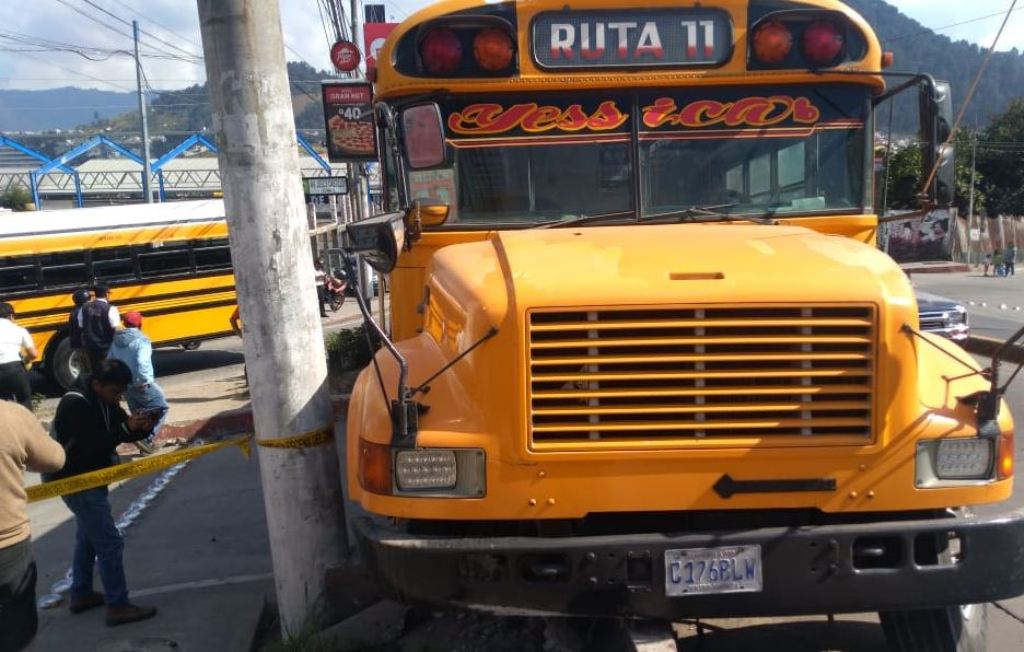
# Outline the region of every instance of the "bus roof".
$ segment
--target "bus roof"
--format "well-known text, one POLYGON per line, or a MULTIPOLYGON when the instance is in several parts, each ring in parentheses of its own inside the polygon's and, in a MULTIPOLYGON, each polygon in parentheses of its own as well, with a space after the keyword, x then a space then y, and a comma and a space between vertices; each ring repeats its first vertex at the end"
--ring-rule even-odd
POLYGON ((0 219, 0 238, 41 236, 157 226, 168 226, 217 221, 223 221, 225 217, 224 202, 220 199, 145 204, 133 204, 17 213, 0 219))
POLYGON ((15 255, 23 253, 115 246, 160 241, 183 240, 205 237, 227 237, 224 202, 220 199, 145 204, 136 204, 18 213, 0 218, 0 255, 15 255))

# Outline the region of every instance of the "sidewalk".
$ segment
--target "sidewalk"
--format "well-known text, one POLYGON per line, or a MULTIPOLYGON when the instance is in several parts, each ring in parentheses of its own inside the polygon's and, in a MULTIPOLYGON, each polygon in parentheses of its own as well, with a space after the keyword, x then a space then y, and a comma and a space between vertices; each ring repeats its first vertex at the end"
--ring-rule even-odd
MULTIPOLYGON (((39 652, 70 650, 116 652, 156 650, 248 652, 266 599, 273 596, 272 571, 257 460, 247 460, 232 448, 196 460, 177 475, 126 532, 125 567, 133 601, 158 607, 160 613, 151 620, 115 628, 105 627, 102 608, 72 617, 65 604, 40 612, 40 632, 35 645, 39 652)), ((34 528, 33 548, 39 569, 38 595, 48 594, 53 583, 64 576, 70 561, 75 526, 61 500, 34 504, 29 508, 34 528)), ((110 492, 115 518, 156 479, 152 475, 123 484, 110 492)))

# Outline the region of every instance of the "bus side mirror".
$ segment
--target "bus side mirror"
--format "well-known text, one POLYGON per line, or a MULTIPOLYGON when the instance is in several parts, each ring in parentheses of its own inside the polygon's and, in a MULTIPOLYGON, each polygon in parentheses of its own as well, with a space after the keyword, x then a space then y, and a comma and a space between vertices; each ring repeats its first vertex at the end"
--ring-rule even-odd
POLYGON ((949 82, 936 82, 930 78, 920 86, 920 110, 923 146, 922 157, 922 181, 927 180, 935 168, 933 179, 923 191, 929 202, 941 208, 948 208, 953 202, 955 191, 955 148, 952 143, 946 144, 952 132, 953 120, 953 109, 951 89, 949 82))
POLYGON ((413 169, 424 169, 438 166, 446 162, 446 146, 440 109, 437 104, 430 103, 410 107, 402 112, 401 123, 405 144, 405 153, 408 164, 413 169))
POLYGON ((413 219, 422 226, 431 227, 442 226, 447 220, 450 213, 450 208, 448 204, 437 202, 432 202, 420 200, 415 200, 413 210, 413 219))
POLYGON ((400 212, 380 215, 348 224, 345 228, 347 243, 345 247, 346 251, 359 256, 374 270, 383 274, 389 274, 397 264, 398 258, 406 243, 405 214, 400 212))
POLYGON ((415 200, 412 207, 408 212, 406 221, 407 235, 406 240, 410 245, 419 240, 422 233, 423 227, 433 227, 443 225, 449 216, 450 208, 448 204, 433 201, 415 200))

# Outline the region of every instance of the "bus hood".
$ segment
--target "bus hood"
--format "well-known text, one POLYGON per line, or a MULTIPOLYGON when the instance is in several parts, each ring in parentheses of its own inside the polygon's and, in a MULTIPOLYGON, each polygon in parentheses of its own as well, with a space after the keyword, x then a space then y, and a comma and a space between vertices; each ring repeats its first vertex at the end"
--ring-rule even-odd
MULTIPOLYGON (((872 247, 846 238, 826 235, 800 227, 751 225, 732 223, 571 228, 501 232, 493 239, 495 272, 500 271, 513 303, 520 309, 532 307, 725 303, 885 302, 893 298, 911 305, 913 296, 905 276, 890 257, 872 247)), ((479 279, 480 267, 460 270, 479 279)), ((476 267, 483 256, 472 256, 476 267)))

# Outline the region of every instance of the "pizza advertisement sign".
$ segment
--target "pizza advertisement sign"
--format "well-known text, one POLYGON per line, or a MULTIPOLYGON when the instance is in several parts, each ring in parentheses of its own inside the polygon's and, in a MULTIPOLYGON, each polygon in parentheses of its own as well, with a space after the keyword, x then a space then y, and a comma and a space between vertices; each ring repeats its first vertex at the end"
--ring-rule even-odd
POLYGON ((377 161, 376 138, 374 121, 372 85, 365 82, 331 82, 322 85, 322 94, 326 126, 328 158, 333 163, 377 161))

